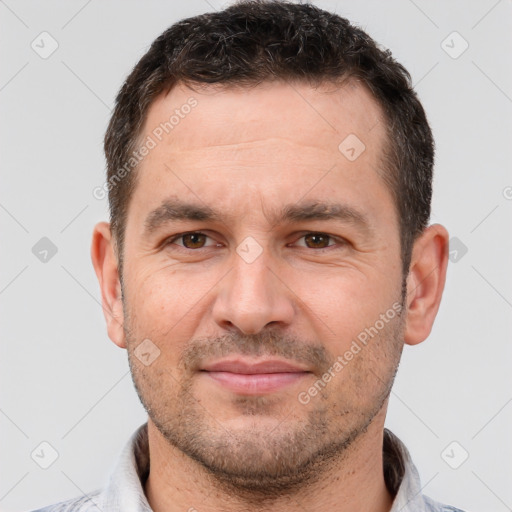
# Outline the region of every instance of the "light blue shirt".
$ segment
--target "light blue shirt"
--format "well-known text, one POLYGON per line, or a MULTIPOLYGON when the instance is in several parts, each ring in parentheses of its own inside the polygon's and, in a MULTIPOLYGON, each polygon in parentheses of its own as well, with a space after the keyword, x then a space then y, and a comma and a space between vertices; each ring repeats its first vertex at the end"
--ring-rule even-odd
MULTIPOLYGON (((102 490, 98 490, 87 495, 45 507, 34 512, 152 512, 144 492, 144 484, 149 472, 149 448, 147 430, 147 422, 133 434, 123 451, 106 487, 102 490)), ((422 494, 419 475, 404 444, 388 430, 384 429, 384 447, 383 451, 385 480, 388 488, 397 490, 390 512, 464 512, 457 508, 439 503, 422 494)))

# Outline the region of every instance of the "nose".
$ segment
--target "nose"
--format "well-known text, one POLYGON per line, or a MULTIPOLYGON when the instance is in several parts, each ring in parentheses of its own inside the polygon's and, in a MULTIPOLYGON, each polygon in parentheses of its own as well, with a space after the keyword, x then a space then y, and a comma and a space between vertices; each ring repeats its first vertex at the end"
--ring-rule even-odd
POLYGON ((273 265, 269 258, 264 251, 256 260, 249 263, 235 253, 233 267, 221 281, 212 311, 215 322, 224 329, 237 329, 244 334, 256 334, 268 326, 272 326, 284 328, 291 324, 295 315, 294 294, 290 288, 279 274, 278 265, 273 265))

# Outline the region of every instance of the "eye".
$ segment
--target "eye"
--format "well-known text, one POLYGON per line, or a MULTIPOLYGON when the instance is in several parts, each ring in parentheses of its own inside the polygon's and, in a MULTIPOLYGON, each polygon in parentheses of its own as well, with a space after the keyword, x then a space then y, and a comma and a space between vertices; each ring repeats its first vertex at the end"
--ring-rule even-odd
POLYGON ((337 242, 343 246, 344 241, 327 234, 318 232, 311 232, 313 233, 308 233, 299 238, 299 240, 304 240, 304 244, 299 244, 300 246, 313 249, 326 249, 330 247, 335 246, 337 242))
POLYGON ((219 246, 221 244, 216 244, 209 236, 201 232, 190 232, 177 235, 172 237, 166 241, 166 245, 171 244, 177 245, 186 249, 201 249, 210 246, 215 245, 219 246), (206 242, 209 238, 213 242, 207 245, 206 242), (181 240, 183 243, 176 243, 181 240))

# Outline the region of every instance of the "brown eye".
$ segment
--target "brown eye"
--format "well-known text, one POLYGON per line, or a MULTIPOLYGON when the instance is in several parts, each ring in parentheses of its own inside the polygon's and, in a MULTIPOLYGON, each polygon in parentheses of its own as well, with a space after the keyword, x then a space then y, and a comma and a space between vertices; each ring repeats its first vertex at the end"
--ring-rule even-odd
POLYGON ((188 233, 180 237, 183 241, 183 246, 189 249, 198 249, 204 247, 206 240, 208 237, 201 233, 188 233))
POLYGON ((311 233, 303 237, 305 241, 307 247, 311 248, 320 249, 328 247, 331 237, 325 234, 317 233, 311 233))

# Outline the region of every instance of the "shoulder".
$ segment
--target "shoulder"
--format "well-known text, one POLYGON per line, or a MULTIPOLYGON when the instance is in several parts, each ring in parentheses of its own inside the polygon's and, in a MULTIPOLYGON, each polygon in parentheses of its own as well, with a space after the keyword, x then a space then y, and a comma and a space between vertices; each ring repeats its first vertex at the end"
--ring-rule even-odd
POLYGON ((449 505, 438 502, 425 495, 423 496, 426 506, 426 511, 429 512, 467 512, 463 510, 449 505))
POLYGON ((33 512, 97 512, 102 510, 98 500, 102 491, 99 490, 89 493, 89 495, 67 500, 32 511, 33 512))

